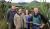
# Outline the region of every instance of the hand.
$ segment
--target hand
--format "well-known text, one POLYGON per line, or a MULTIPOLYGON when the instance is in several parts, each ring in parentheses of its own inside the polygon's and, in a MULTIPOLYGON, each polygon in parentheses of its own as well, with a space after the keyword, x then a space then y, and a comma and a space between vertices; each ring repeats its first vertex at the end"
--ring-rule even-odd
POLYGON ((7 23, 8 25, 8 22, 7 23))
POLYGON ((43 24, 39 27, 42 29, 43 28, 45 24, 43 24))
POLYGON ((45 26, 40 26, 41 29, 45 26))
POLYGON ((29 22, 32 23, 34 22, 29 22))

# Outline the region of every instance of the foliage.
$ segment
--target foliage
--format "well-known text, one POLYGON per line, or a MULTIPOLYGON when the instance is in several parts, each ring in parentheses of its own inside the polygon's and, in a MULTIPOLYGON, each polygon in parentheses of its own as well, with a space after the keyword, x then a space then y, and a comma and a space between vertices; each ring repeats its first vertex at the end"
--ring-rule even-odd
POLYGON ((5 13, 8 9, 9 6, 11 6, 5 3, 0 2, 0 29, 8 29, 7 24, 7 22, 5 18, 6 14, 5 16, 6 13, 5 13))
POLYGON ((1 20, 0 21, 0 29, 7 29, 8 27, 7 28, 7 23, 5 19, 1 20))
POLYGON ((43 15, 47 15, 49 7, 49 3, 41 2, 42 3, 35 1, 30 2, 32 3, 19 3, 20 6, 20 4, 24 6, 22 7, 24 7, 29 10, 30 10, 35 7, 40 7, 40 10, 43 15))
POLYGON ((1 20, 4 16, 4 12, 2 3, 0 3, 0 18, 1 20))
MULTIPOLYGON (((48 14, 48 7, 47 3, 43 3, 45 2, 41 3, 32 1, 31 3, 17 3, 17 6, 22 6, 27 9, 30 10, 34 7, 40 7, 40 10, 43 15, 47 15, 47 13, 50 17, 50 14, 48 14)), ((10 5, 11 7, 10 3, 0 3, 0 20, 1 18, 0 23, 0 29, 7 29, 7 23, 6 25, 7 22, 4 18, 4 17, 6 13, 5 13, 8 9, 10 5)))

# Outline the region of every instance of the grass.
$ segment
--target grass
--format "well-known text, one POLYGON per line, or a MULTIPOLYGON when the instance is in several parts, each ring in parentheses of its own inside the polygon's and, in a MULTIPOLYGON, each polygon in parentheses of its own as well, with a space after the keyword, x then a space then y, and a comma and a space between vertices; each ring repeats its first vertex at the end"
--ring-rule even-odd
POLYGON ((0 20, 0 29, 8 29, 6 20, 5 19, 1 19, 3 20, 0 20))

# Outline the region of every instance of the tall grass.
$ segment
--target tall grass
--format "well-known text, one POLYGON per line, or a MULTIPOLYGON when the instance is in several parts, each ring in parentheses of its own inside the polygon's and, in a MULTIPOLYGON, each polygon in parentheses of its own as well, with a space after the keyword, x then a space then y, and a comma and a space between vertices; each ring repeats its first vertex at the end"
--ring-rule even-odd
POLYGON ((8 29, 7 25, 7 21, 5 19, 1 19, 3 20, 0 20, 0 29, 8 29))

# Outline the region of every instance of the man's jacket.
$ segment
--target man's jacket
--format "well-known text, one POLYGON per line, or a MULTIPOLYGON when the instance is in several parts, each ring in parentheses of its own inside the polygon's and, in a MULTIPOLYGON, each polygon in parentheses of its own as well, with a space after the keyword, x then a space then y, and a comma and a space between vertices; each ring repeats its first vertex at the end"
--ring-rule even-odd
POLYGON ((12 22, 14 20, 14 16, 16 13, 16 11, 12 11, 10 10, 7 14, 7 20, 8 22, 12 22))
POLYGON ((40 25, 42 21, 45 25, 47 23, 48 19, 48 18, 44 16, 39 13, 39 14, 35 16, 33 13, 32 18, 33 25, 34 24, 40 25))

